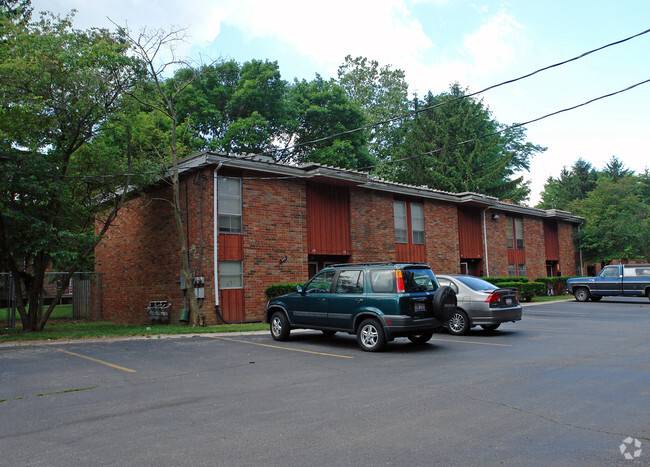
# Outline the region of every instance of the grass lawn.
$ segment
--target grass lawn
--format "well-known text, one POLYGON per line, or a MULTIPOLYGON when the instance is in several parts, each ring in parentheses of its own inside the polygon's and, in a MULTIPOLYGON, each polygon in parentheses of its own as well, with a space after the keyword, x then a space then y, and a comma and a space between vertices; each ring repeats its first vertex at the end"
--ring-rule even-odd
POLYGON ((50 319, 46 325, 44 331, 39 333, 23 333, 18 319, 16 329, 0 328, 0 342, 40 340, 73 339, 95 338, 125 336, 155 336, 167 334, 195 334, 221 332, 238 332, 268 330, 268 324, 262 323, 235 325, 226 325, 203 327, 191 327, 187 325, 134 325, 103 322, 79 322, 68 319, 50 319))

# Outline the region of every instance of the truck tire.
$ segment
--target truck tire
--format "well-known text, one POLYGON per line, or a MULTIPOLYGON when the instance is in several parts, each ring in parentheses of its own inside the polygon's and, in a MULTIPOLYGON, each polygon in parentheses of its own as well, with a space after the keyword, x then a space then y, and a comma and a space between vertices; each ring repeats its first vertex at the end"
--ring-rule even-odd
POLYGON ((576 300, 580 302, 585 302, 589 300, 590 296, 589 291, 588 289, 584 287, 580 287, 580 288, 575 289, 574 294, 576 300))

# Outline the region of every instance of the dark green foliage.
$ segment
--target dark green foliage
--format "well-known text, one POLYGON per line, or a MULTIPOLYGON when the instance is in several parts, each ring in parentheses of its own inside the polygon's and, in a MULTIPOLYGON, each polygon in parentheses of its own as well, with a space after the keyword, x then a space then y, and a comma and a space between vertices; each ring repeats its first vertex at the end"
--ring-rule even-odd
POLYGON ((534 282, 538 282, 546 284, 546 289, 552 288, 555 295, 562 295, 566 293, 567 289, 567 280, 573 276, 558 276, 556 277, 544 277, 536 278, 534 282))
POLYGON ((121 98, 135 83, 140 71, 139 63, 127 55, 128 46, 123 37, 101 29, 84 31, 73 29, 71 16, 62 19, 45 15, 35 22, 13 21, 0 14, 0 27, 4 40, 0 41, 0 185, 0 253, 2 263, 16 278, 18 307, 24 330, 41 331, 54 307, 42 312, 40 293, 47 267, 52 267, 71 272, 88 267, 88 259, 124 199, 114 194, 133 184, 133 179, 124 175, 134 168, 133 154, 123 153, 115 146, 107 159, 102 158, 107 155, 82 150, 109 120, 121 98), (100 221, 95 234, 95 216, 100 208, 98 200, 104 201, 108 216, 100 221))
POLYGON ((398 181, 419 186, 424 185, 440 190, 454 192, 474 192, 519 202, 527 199, 530 191, 522 176, 517 176, 518 172, 529 169, 530 158, 546 149, 526 142, 524 129, 520 127, 503 131, 503 126, 493 119, 490 111, 479 101, 464 97, 465 93, 457 83, 451 86, 450 92, 436 95, 430 92, 422 99, 415 99, 412 110, 429 109, 418 113, 404 124, 405 140, 399 157, 405 160, 393 165, 392 178, 398 181))
POLYGON ((296 292, 296 287, 303 284, 299 283, 284 283, 282 284, 274 284, 267 287, 265 291, 266 296, 270 299, 279 296, 291 293, 296 292))
POLYGON ((372 165, 374 161, 369 154, 366 145, 366 134, 362 131, 342 134, 349 130, 361 127, 366 123, 361 110, 349 101, 342 87, 333 80, 325 81, 318 74, 313 81, 295 81, 290 91, 290 99, 293 111, 297 119, 294 128, 294 149, 281 158, 296 162, 315 162, 326 165, 351 169, 372 165), (316 143, 304 144, 324 138, 328 139, 316 143))
POLYGON ((519 297, 521 301, 530 301, 533 297, 546 295, 546 284, 542 282, 506 281, 497 284, 492 282, 500 288, 516 288, 519 292, 519 297))
POLYGON ((573 201, 584 199, 596 186, 598 178, 598 173, 591 165, 580 157, 569 171, 565 166, 562 170, 558 178, 550 177, 545 184, 540 203, 536 206, 541 209, 552 209, 569 210, 573 201))
POLYGON ((483 277, 483 279, 495 285, 500 287, 502 283, 506 282, 509 283, 513 282, 524 283, 530 280, 526 277, 509 277, 483 277))

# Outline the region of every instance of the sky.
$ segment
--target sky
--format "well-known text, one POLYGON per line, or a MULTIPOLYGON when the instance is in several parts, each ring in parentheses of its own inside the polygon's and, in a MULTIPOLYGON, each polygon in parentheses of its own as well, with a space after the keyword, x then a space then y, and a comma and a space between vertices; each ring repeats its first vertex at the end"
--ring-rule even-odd
MULTIPOLYGON (((508 1, 412 0, 187 0, 180 2, 168 0, 31 0, 35 11, 47 10, 63 15, 76 8, 74 24, 76 28, 127 26, 133 31, 187 27, 187 41, 176 53, 202 63, 218 59, 233 59, 241 63, 253 59, 277 61, 283 80, 312 80, 316 74, 333 79, 347 55, 368 57, 383 66, 404 70, 411 94, 443 93, 456 81, 470 94, 650 29, 650 3, 646 0, 512 0, 508 1)), ((549 176, 558 177, 563 167, 570 168, 579 157, 601 170, 615 155, 626 167, 640 173, 650 166, 650 82, 623 93, 525 126, 527 140, 548 149, 534 157, 525 178, 531 181, 531 206, 536 204, 549 176)), ((478 94, 498 122, 508 125, 527 121, 610 94, 650 78, 650 33, 517 82, 478 94)))

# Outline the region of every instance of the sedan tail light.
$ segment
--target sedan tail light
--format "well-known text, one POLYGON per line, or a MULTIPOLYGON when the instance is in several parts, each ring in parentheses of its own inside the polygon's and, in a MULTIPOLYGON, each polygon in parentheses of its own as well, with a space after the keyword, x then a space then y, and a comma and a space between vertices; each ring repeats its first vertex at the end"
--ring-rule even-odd
POLYGON ((499 293, 494 292, 489 295, 485 301, 486 303, 493 304, 498 304, 499 302, 501 297, 499 293))

